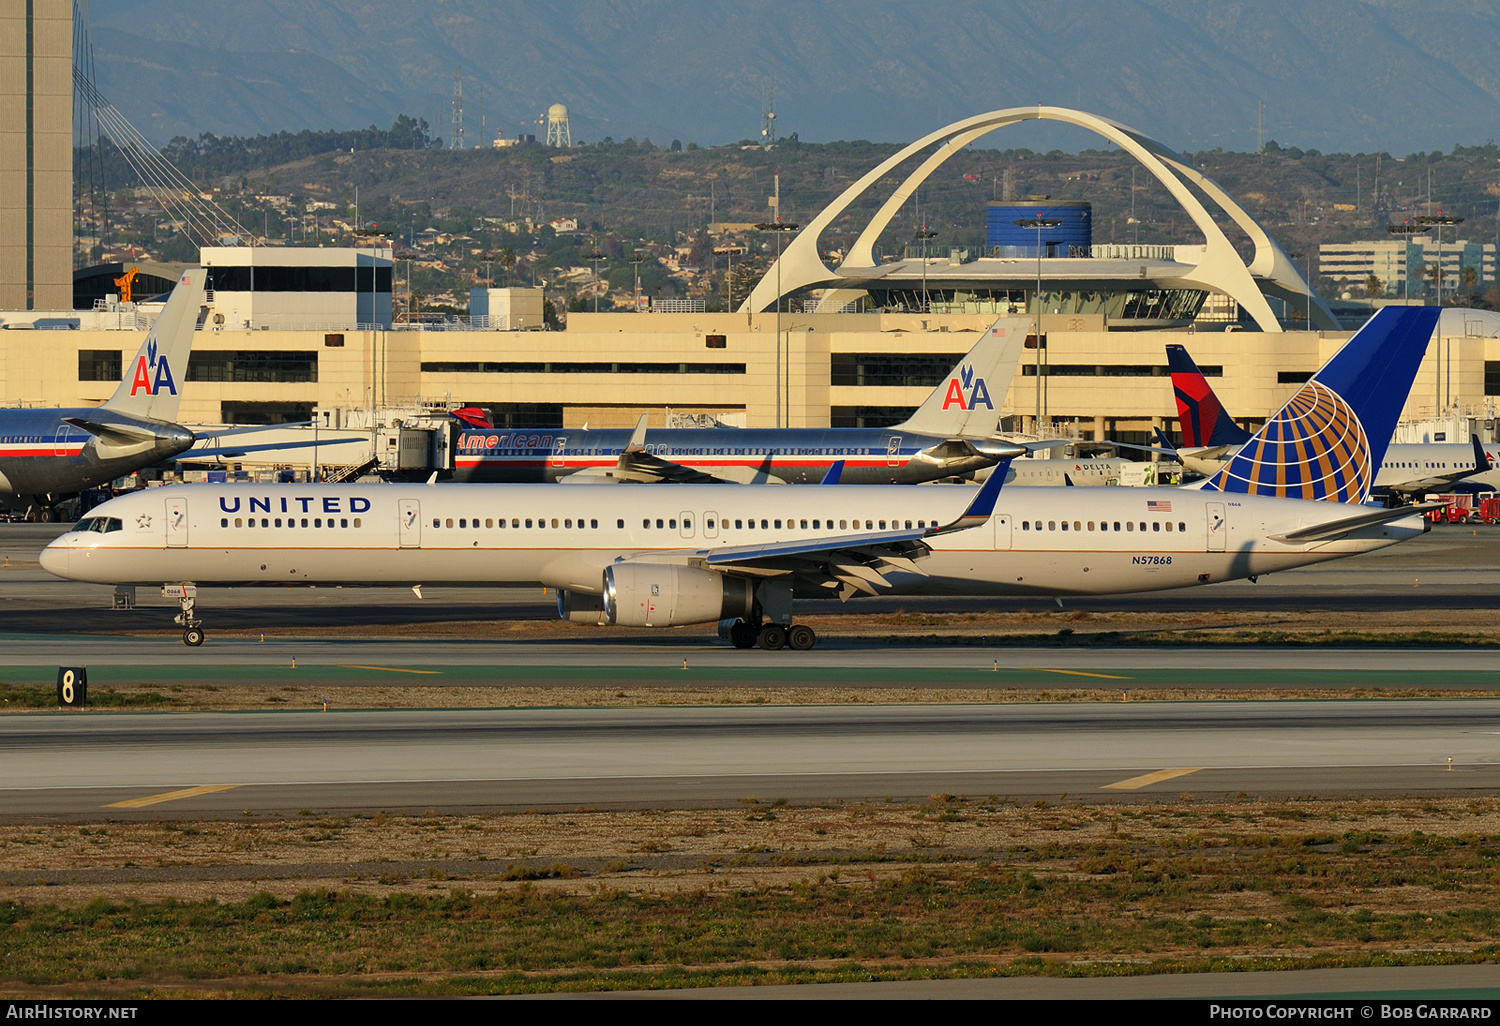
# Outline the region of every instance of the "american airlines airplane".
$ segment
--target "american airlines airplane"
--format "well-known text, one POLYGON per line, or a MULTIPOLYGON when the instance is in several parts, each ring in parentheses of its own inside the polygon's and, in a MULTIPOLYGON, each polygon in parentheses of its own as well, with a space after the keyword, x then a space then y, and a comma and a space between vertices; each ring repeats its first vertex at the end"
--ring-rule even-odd
MULTIPOLYGON (((1174 451, 1186 468, 1205 475, 1217 474, 1236 451, 1252 438, 1250 433, 1238 426, 1224 408, 1200 369, 1181 345, 1166 346, 1184 446, 1174 451)), ((1456 483, 1494 470, 1495 452, 1487 452, 1476 433, 1471 435, 1471 443, 1390 443, 1377 472, 1373 486, 1376 493, 1392 492, 1409 497, 1450 488, 1456 483)))
POLYGON ((969 474, 995 465, 1012 447, 994 438, 999 404, 1003 402, 1025 342, 1029 320, 1005 317, 996 321, 909 420, 888 428, 737 429, 729 428, 647 430, 644 416, 633 431, 621 429, 529 430, 498 429, 471 418, 457 440, 452 481, 467 483, 587 482, 772 483, 914 484, 969 474))
POLYGON ((171 458, 189 449, 196 441, 193 432, 175 423, 198 315, 203 302, 202 269, 186 269, 133 360, 123 370, 122 381, 110 399, 96 408, 0 409, 0 504, 25 506, 39 520, 51 522, 55 505, 77 493, 171 458))
POLYGON ((185 643, 198 646, 205 637, 195 607, 197 585, 539 584, 559 589, 559 614, 569 619, 628 626, 666 627, 715 622, 737 647, 810 649, 817 637, 792 615, 798 596, 936 592, 972 595, 1091 595, 1167 589, 1260 575, 1381 548, 1423 533, 1422 506, 1393 510, 1363 505, 1432 330, 1436 310, 1392 307, 1379 313, 1201 490, 1006 487, 998 471, 977 491, 968 486, 728 487, 621 488, 609 485, 183 485, 110 500, 42 551, 42 567, 59 577, 106 584, 169 584, 181 602, 185 643))

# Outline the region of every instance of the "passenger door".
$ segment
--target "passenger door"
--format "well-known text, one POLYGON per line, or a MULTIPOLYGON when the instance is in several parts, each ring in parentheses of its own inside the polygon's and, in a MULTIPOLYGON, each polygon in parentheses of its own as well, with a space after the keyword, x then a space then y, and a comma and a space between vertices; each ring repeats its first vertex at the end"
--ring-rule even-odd
POLYGON ((178 497, 166 499, 166 531, 168 547, 186 547, 188 543, 189 525, 186 498, 178 497))
POLYGON ((692 512, 684 511, 680 513, 680 533, 682 538, 687 539, 693 538, 695 533, 694 526, 694 515, 692 512))
POLYGON ((1225 513, 1225 505, 1221 502, 1207 502, 1206 507, 1208 540, 1207 545, 1207 551, 1214 552, 1223 552, 1226 548, 1227 524, 1225 513))
POLYGON ((1012 519, 1011 515, 995 513, 991 518, 994 525, 994 547, 996 551, 1010 550, 1012 542, 1012 519))
POLYGON ((421 541, 421 513, 419 500, 403 499, 399 501, 399 524, 398 528, 399 544, 400 548, 419 548, 421 541))
POLYGON ((565 436, 559 436, 554 440, 551 457, 551 465, 554 467, 565 467, 565 461, 564 457, 566 438, 565 436))
POLYGON ((889 467, 896 467, 900 466, 901 436, 897 435, 891 435, 888 441, 887 461, 889 467))
POLYGON ((719 529, 719 515, 714 511, 706 511, 704 515, 704 538, 711 539, 717 538, 719 529))

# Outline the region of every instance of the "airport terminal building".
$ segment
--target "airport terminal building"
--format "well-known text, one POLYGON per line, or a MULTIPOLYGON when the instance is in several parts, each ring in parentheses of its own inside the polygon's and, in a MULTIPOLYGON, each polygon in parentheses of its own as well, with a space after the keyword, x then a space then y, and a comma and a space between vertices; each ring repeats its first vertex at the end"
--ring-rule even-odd
MULTIPOLYGON (((1308 287, 1291 261, 1229 196, 1170 150, 1110 121, 1061 108, 1029 107, 969 118, 927 136, 872 170, 800 231, 739 310, 719 313, 571 313, 564 331, 542 331, 532 290, 485 290, 483 316, 437 325, 393 323, 391 253, 380 249, 209 248, 203 251, 210 292, 184 388, 180 418, 194 424, 258 424, 317 419, 329 429, 357 422, 356 412, 420 404, 483 407, 504 427, 630 427, 644 411, 659 426, 669 415, 706 415, 736 426, 880 426, 898 422, 915 409, 998 315, 1039 318, 1044 347, 1028 347, 1008 387, 989 383, 1004 430, 1145 442, 1154 428, 1174 429, 1176 408, 1163 348, 1182 343, 1209 376, 1226 407, 1249 426, 1267 418, 1349 337, 1350 331, 1308 287), (1117 246, 1092 242, 1082 207, 1035 218, 1068 228, 1053 239, 1008 227, 1018 210, 990 208, 995 238, 984 252, 877 263, 871 247, 885 225, 949 150, 994 129, 1038 116, 1085 126, 1119 144, 1167 187, 1204 231, 1197 246, 1117 246), (837 268, 819 256, 818 235, 901 160, 935 150, 880 208, 837 268), (1216 201, 1253 241, 1257 251, 1248 262, 1236 252, 1185 182, 1216 201), (1301 312, 1295 323, 1313 330, 1283 330, 1288 311, 1301 312)), ((0 312, 0 387, 7 402, 49 406, 98 404, 112 392, 153 308, 98 299, 96 309, 0 312)), ((1478 418, 1493 432, 1500 381, 1500 317, 1450 310, 1417 376, 1404 416, 1418 421, 1457 415, 1478 418)))

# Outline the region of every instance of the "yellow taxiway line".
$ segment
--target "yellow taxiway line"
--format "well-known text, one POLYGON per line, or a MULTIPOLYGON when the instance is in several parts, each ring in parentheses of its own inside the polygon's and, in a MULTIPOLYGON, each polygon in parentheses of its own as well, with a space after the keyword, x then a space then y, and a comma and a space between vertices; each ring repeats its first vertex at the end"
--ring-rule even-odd
POLYGON ((340 668, 346 668, 415 674, 428 675, 441 675, 442 671, 434 671, 415 669, 388 667, 348 664, 340 664, 340 668))
POLYGON ((204 785, 185 789, 108 804, 104 808, 139 808, 153 805, 236 788, 241 785, 204 785))
POLYGON ((1202 768, 1178 768, 1162 770, 1103 785, 1103 789, 1132 790, 1197 772, 1202 768))
POLYGON ((1086 677, 1116 680, 1131 680, 1131 677, 1089 672, 1047 668, 1029 668, 1039 672, 1045 672, 1086 677))

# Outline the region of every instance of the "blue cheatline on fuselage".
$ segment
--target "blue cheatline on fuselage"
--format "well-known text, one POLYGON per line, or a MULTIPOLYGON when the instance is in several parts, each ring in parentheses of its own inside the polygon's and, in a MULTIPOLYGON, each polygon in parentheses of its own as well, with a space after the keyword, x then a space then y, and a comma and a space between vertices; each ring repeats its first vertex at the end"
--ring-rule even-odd
MULTIPOLYGON (((993 459, 981 458, 940 463, 915 459, 923 451, 948 440, 943 437, 913 433, 896 428, 760 429, 719 428, 650 430, 643 451, 687 468, 716 476, 733 471, 749 481, 752 475, 764 475, 790 483, 820 483, 834 462, 844 462, 840 484, 915 483, 968 473, 995 464, 993 459)), ((584 470, 613 468, 631 440, 631 429, 523 430, 470 428, 461 433, 454 456, 454 481, 484 483, 525 483, 554 481, 584 470)))

